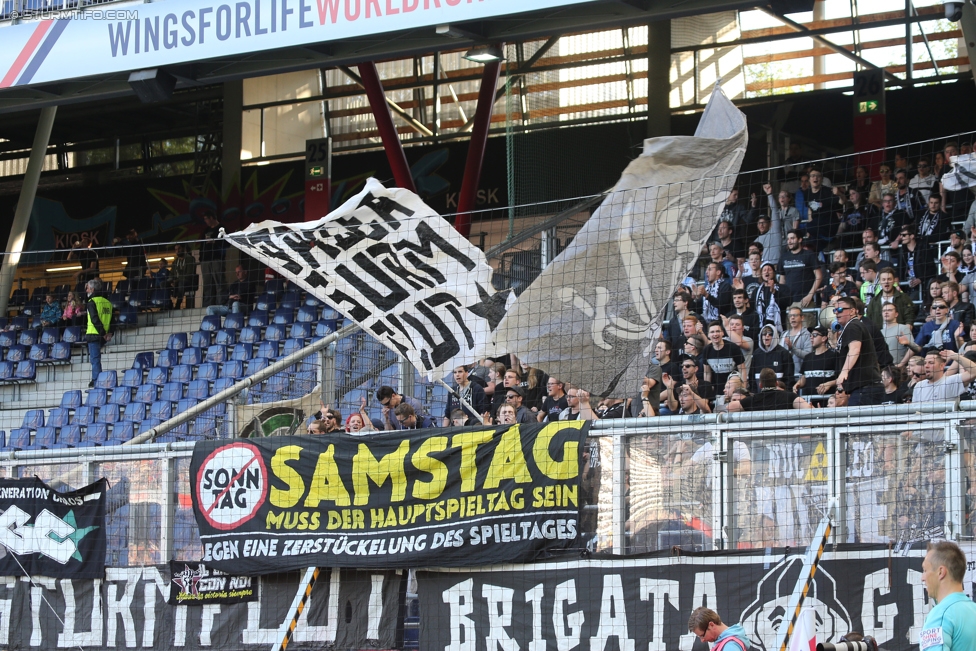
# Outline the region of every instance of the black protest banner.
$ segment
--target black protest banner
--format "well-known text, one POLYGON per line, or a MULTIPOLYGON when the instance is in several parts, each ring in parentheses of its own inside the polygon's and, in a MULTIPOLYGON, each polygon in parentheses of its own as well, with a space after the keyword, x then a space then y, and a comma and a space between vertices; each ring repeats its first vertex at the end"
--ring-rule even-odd
POLYGON ((58 492, 36 477, 31 479, 0 479, 0 545, 6 553, 0 559, 0 576, 42 576, 60 578, 100 578, 104 571, 106 551, 105 521, 107 480, 103 479, 76 491, 58 492))
MULTIPOLYGON (((537 648, 617 650, 691 650, 695 641, 686 624, 693 609, 702 605, 716 610, 726 624, 742 623, 754 650, 777 651, 776 636, 803 565, 802 555, 757 549, 749 552, 684 554, 678 557, 662 554, 630 558, 592 559, 507 566, 502 568, 425 570, 418 572, 421 624, 421 651, 488 651, 537 648)), ((932 606, 921 583, 921 563, 926 551, 919 546, 903 554, 895 554, 885 545, 842 545, 824 555, 804 605, 816 611, 818 642, 835 642, 851 630, 872 636, 889 651, 906 651, 916 643, 925 615, 932 606)), ((964 585, 972 591, 974 576, 971 563, 964 585)), ((964 550, 971 559, 974 544, 967 543, 964 550)))
MULTIPOLYGON (((96 651, 115 649, 265 651, 281 641, 282 633, 293 618, 292 600, 303 589, 298 571, 261 578, 258 599, 249 603, 225 604, 205 604, 200 607, 174 606, 166 602, 172 586, 166 577, 167 566, 105 568, 104 580, 52 579, 36 576, 33 585, 26 580, 0 582, 0 647, 14 651, 51 651, 74 648, 96 651)), ((323 570, 295 627, 288 649, 392 649, 402 645, 402 634, 397 631, 403 605, 401 597, 406 571, 323 570), (357 617, 347 618, 347 612, 355 612, 357 617)))
POLYGON ((203 562, 230 573, 254 575, 307 567, 379 567, 456 566, 531 561, 574 545, 578 534, 580 458, 588 424, 585 420, 503 427, 404 430, 363 437, 345 435, 281 437, 244 441, 203 441, 196 444, 190 466, 194 510, 204 547, 203 562))
POLYGON ((230 604, 256 600, 259 579, 255 577, 229 575, 199 562, 179 561, 170 561, 169 565, 171 584, 169 603, 175 605, 230 604))

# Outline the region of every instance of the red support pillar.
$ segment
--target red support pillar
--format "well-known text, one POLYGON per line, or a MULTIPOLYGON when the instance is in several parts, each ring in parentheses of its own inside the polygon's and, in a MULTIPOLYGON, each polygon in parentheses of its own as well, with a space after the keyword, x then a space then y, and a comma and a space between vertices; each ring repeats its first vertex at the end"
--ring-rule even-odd
MULTIPOLYGON (((469 237, 471 225, 470 211, 474 208, 491 118, 501 66, 501 61, 486 63, 484 67, 475 116, 458 203, 457 214, 454 225, 456 230, 465 237, 469 237)), ((504 49, 503 43, 500 47, 504 49)))
POLYGON ((374 62, 359 64, 358 69, 370 104, 397 187, 416 192, 410 170, 389 109, 387 105, 383 89, 374 62))

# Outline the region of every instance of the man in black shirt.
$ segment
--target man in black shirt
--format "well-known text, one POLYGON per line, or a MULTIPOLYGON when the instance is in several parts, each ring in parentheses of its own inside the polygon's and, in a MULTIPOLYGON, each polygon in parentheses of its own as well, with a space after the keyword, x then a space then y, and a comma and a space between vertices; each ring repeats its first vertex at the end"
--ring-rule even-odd
POLYGON ((219 238, 220 227, 216 217, 207 213, 204 217, 206 228, 203 234, 204 242, 200 245, 199 256, 203 278, 203 305, 214 304, 221 300, 224 286, 224 257, 227 244, 219 238))
MULTIPOLYGON (((559 420, 559 414, 564 410, 568 408, 568 402, 566 396, 564 383, 555 378, 550 377, 547 381, 547 394, 542 402, 542 409, 538 412, 537 417, 539 422, 554 422, 559 420)), ((658 342, 659 346, 666 342, 658 342)))
POLYGON ((228 297, 226 305, 212 305, 207 307, 207 315, 219 315, 224 316, 230 313, 240 313, 247 314, 250 310, 255 298, 253 289, 253 285, 248 279, 246 269, 239 265, 236 269, 237 281, 230 285, 228 297))
POLYGON ((895 179, 897 186, 895 193, 895 202, 896 208, 905 212, 911 220, 917 220, 920 215, 924 212, 924 203, 919 192, 909 187, 909 177, 907 171, 903 169, 897 169, 895 173, 895 179))
POLYGON ((837 368, 837 353, 828 347, 828 334, 827 329, 821 326, 809 329, 814 348, 812 352, 805 357, 802 364, 800 377, 793 387, 794 392, 802 396, 815 395, 825 395, 833 393, 836 384, 837 368))
POLYGON ((127 260, 126 267, 123 271, 123 275, 128 279, 141 278, 145 276, 148 269, 148 264, 145 250, 136 230, 132 227, 126 235, 125 255, 127 260))
POLYGON ((728 316, 738 315, 742 318, 743 326, 744 335, 755 340, 760 326, 760 317, 751 306, 746 289, 734 289, 732 295, 733 309, 728 316))
POLYGON ((778 271, 780 278, 779 283, 787 285, 793 298, 803 308, 809 307, 814 303, 814 299, 823 282, 823 272, 818 257, 815 253, 802 249, 803 232, 797 229, 791 229, 787 235, 787 251, 780 260, 778 271))
POLYGON ((895 195, 892 193, 886 193, 882 195, 881 206, 881 215, 879 220, 878 235, 878 243, 881 245, 889 245, 894 249, 898 246, 897 238, 901 228, 911 221, 905 212, 897 209, 895 195))
POLYGON ((919 211, 919 215, 915 220, 917 236, 929 243, 937 242, 948 238, 951 227, 950 217, 942 209, 942 199, 939 194, 931 193, 928 200, 928 210, 924 212, 919 211))
POLYGON ((844 392, 849 396, 849 406, 870 405, 880 404, 884 395, 874 342, 871 332, 859 319, 855 299, 848 297, 839 298, 834 312, 841 330, 838 344, 839 350, 839 369, 836 381, 837 388, 843 387, 844 392))
POLYGON ((917 237, 914 227, 910 224, 902 227, 898 240, 900 244, 898 250, 899 275, 909 283, 909 296, 915 300, 920 300, 922 288, 927 287, 928 281, 936 276, 935 257, 931 248, 922 240, 917 237))
POLYGON ((776 374, 772 369, 763 369, 760 373, 760 387, 759 392, 741 400, 733 400, 729 405, 729 412, 746 411, 755 411, 797 409, 809 409, 813 407, 806 401, 792 392, 783 390, 778 388, 776 374))
POLYGON ((819 250, 830 239, 838 224, 838 215, 843 209, 842 202, 834 193, 832 188, 828 188, 822 185, 823 175, 820 170, 812 169, 809 174, 810 188, 803 191, 806 205, 809 211, 811 243, 819 250))
POLYGON ((699 363, 694 357, 684 356, 681 360, 681 378, 677 379, 669 375, 663 375, 663 383, 667 389, 661 399, 666 402, 668 409, 673 413, 677 413, 679 407, 678 400, 680 387, 686 384, 690 386, 695 394, 707 402, 714 396, 710 383, 698 380, 699 363))

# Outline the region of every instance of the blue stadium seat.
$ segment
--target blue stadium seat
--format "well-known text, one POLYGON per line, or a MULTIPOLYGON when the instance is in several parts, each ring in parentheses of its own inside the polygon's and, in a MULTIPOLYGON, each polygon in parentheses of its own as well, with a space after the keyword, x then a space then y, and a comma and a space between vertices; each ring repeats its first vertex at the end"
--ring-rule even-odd
POLYGON ((299 351, 304 347, 305 343, 303 339, 297 339, 289 338, 284 341, 282 349, 282 356, 288 357, 287 356, 299 351))
POLYGON ((36 343, 38 339, 38 331, 31 329, 27 330, 24 330, 19 333, 17 343, 28 348, 36 343))
POLYGON ((27 348, 22 345, 15 344, 8 348, 6 354, 6 361, 15 363, 23 360, 27 358, 27 348))
POLYGON ((167 287, 157 287, 151 291, 150 298, 150 304, 154 307, 159 308, 170 307, 172 303, 170 296, 170 289, 167 287))
POLYGON ((6 447, 6 432, 2 430, 0 430, 0 448, 2 448, 6 447))
POLYGON ((268 316, 268 312, 264 310, 255 310, 248 316, 248 326, 253 327, 265 327, 269 324, 268 316))
POLYGON ((190 398, 179 400, 175 408, 176 413, 184 413, 194 407, 195 407, 198 401, 190 398))
POLYGON ((57 327, 47 327, 42 330, 39 341, 45 344, 51 345, 59 341, 59 332, 57 327))
POLYGON ((239 331, 245 326, 246 319, 244 314, 240 313, 230 313, 225 317, 224 324, 224 329, 239 331))
POLYGON ((273 324, 288 325, 294 323, 295 317, 295 309, 282 307, 275 311, 273 322, 273 324))
POLYGON ((261 331, 260 327, 248 326, 242 329, 240 333, 239 340, 241 343, 254 344, 261 341, 261 331))
POLYGON ((15 289, 11 295, 8 302, 8 306, 15 307, 23 306, 29 299, 29 290, 25 288, 20 289, 15 289))
POLYGON ((278 342, 262 341, 259 345, 255 355, 257 357, 262 357, 270 359, 276 359, 279 355, 279 346, 278 342))
POLYGON ((28 358, 36 362, 43 362, 49 360, 49 346, 46 344, 35 344, 30 347, 28 358))
POLYGON ((265 339, 268 341, 283 341, 286 337, 286 329, 284 325, 280 324, 274 324, 267 327, 265 333, 265 339))
POLYGON ((171 334, 168 339, 166 348, 171 350, 180 351, 184 350, 188 344, 188 337, 186 333, 180 332, 171 334))
POLYGON ((136 353, 132 367, 134 369, 147 369, 155 367, 155 353, 150 351, 136 353))
POLYGON ((96 421, 96 414, 94 406, 80 406, 75 409, 72 421, 73 424, 81 426, 86 426, 96 421))
POLYGON ((31 316, 35 316, 39 314, 42 308, 42 302, 35 299, 31 299, 21 310, 21 315, 31 316))
POLYGON ((10 325, 17 331, 22 330, 29 328, 29 318, 22 316, 13 317, 10 321, 10 325))
POLYGON ((295 374, 293 385, 294 385, 295 393, 299 396, 303 396, 309 394, 313 389, 317 382, 317 375, 315 371, 300 371, 295 374))
POLYGON ((190 346, 203 349, 209 347, 211 344, 211 339, 212 333, 208 331, 199 330, 191 333, 190 346))
POLYGON ((220 372, 222 378, 229 378, 237 380, 243 377, 244 373, 244 362, 231 360, 223 363, 220 372))
POLYGON ((108 424, 103 422, 97 422, 88 426, 85 433, 84 442, 90 445, 100 445, 104 444, 108 437, 108 424))
POLYGON ((165 400, 159 400, 151 404, 150 413, 150 417, 162 421, 169 420, 172 415, 172 409, 173 403, 165 400))
POLYGON ((81 430, 80 426, 72 424, 61 428, 57 441, 56 447, 79 447, 81 443, 81 430))
POLYGON ((258 393, 260 397, 260 402, 273 402, 282 400, 285 393, 289 387, 289 380, 287 375, 281 374, 276 374, 267 379, 264 383, 262 389, 258 393))
POLYGON ((66 342, 57 342, 51 345, 50 355, 50 359, 55 362, 70 362, 71 358, 71 344, 66 342))
MULTIPOLYGON (((211 392, 211 396, 215 395, 231 387, 235 384, 235 380, 232 378, 220 378, 215 382, 211 392)), ((221 408, 225 409, 227 404, 222 403, 216 407, 219 409, 221 408)))
POLYGON ((123 416, 123 421, 136 422, 140 422, 146 418, 146 404, 141 402, 132 402, 126 406, 123 416))
POLYGON ((268 367, 270 363, 268 358, 256 357, 247 362, 246 368, 244 372, 245 377, 251 376, 268 367))
POLYGON ((35 430, 40 427, 43 427, 45 423, 44 415, 44 411, 39 409, 32 410, 27 410, 24 415, 22 422, 21 427, 35 430))
POLYGON ((193 367, 185 363, 173 367, 171 371, 169 380, 172 382, 187 383, 192 380, 193 372, 193 367))
POLYGON ((202 363, 203 359, 202 349, 198 347, 187 347, 181 353, 180 360, 180 364, 194 366, 202 363))
POLYGON ((297 316, 297 322, 302 323, 307 323, 311 324, 316 322, 318 319, 318 311, 316 308, 306 305, 302 305, 299 309, 297 316))
POLYGON ((259 295, 255 302, 255 307, 257 310, 266 311, 274 310, 276 307, 276 302, 273 294, 266 293, 259 295))
POLYGON ((315 337, 321 338, 329 335, 335 332, 335 328, 332 322, 324 320, 319 320, 315 326, 315 337))
POLYGON ((115 403, 110 403, 99 408, 97 422, 101 422, 111 424, 115 423, 119 421, 121 412, 120 405, 115 403))
POLYGON ((296 322, 290 326, 290 337, 298 339, 309 339, 312 335, 312 324, 307 322, 296 322))
POLYGON ((111 438, 105 441, 106 445, 118 444, 132 439, 136 433, 137 421, 119 421, 113 425, 111 438))
POLYGON ((118 387, 113 390, 109 403, 119 405, 128 405, 132 400, 132 388, 128 387, 118 387))
POLYGON ((205 363, 198 366, 197 373, 197 379, 206 380, 210 382, 216 381, 218 377, 218 365, 215 363, 205 363))
MULTIPOLYGON (((61 336, 61 341, 70 344, 75 344, 82 343, 82 331, 81 326, 67 326, 61 336)), ((1 342, 0 345, 4 345, 1 342)))
POLYGON ((273 278, 265 282, 265 292, 274 295, 279 294, 285 291, 287 283, 284 279, 278 278, 273 278))
POLYGON ((12 331, 5 331, 0 331, 0 347, 7 348, 16 344, 17 342, 17 333, 12 331))
POLYGON ((142 384, 144 375, 142 369, 128 369, 124 371, 122 381, 120 386, 135 388, 142 384))
POLYGON ((128 306, 137 309, 144 309, 150 307, 150 294, 148 289, 136 289, 131 292, 128 301, 128 306))
POLYGON ((116 292, 109 294, 108 299, 113 308, 116 313, 120 313, 123 308, 128 305, 127 298, 123 294, 116 292))
POLYGON ((166 368, 160 367, 155 367, 150 369, 146 379, 146 383, 160 386, 168 381, 168 372, 166 368))
POLYGON ((206 332, 213 332, 221 328, 221 317, 218 315, 205 315, 202 320, 200 326, 200 330, 206 332))
POLYGON ((88 390, 85 403, 87 406, 94 407, 100 407, 108 403, 108 394, 107 390, 99 388, 95 388, 88 390))
POLYGON ((82 394, 81 390, 70 390, 64 392, 59 406, 64 409, 72 410, 81 407, 83 403, 82 394))
POLYGON ((0 361, 0 381, 4 382, 8 381, 13 380, 14 376, 14 372, 15 368, 13 362, 4 361, 0 361))
POLYGON ((216 345, 231 346, 235 344, 237 339, 237 331, 235 330, 221 329, 216 332, 214 339, 214 344, 216 345))
POLYGON ((46 426, 38 428, 35 434, 33 447, 36 449, 54 449, 56 442, 56 429, 53 427, 46 426))
POLYGON ((159 352, 157 360, 158 367, 168 368, 177 365, 179 358, 179 352, 171 349, 164 349, 159 352))
POLYGON ((136 307, 135 307, 130 304, 127 304, 122 306, 119 311, 118 322, 120 326, 128 328, 131 327, 138 327, 138 315, 136 307))
POLYGON ((27 428, 19 428, 11 430, 8 443, 8 447, 17 450, 24 450, 30 448, 31 444, 31 430, 27 428))
POLYGON ((138 387, 132 400, 132 403, 139 403, 150 404, 156 401, 157 397, 158 386, 154 384, 145 384, 138 387))
POLYGON ((227 351, 226 346, 217 344, 215 344, 208 347, 206 355, 206 361, 208 362, 221 363, 227 360, 227 351))
POLYGON ((324 303, 314 295, 308 292, 305 297, 304 305, 318 309, 322 307, 324 303))
POLYGON ((171 402, 176 402, 183 399, 183 384, 179 382, 170 382, 163 385, 158 399, 171 402))
POLYGON ((194 419, 190 427, 188 438, 195 440, 211 438, 215 438, 216 420, 212 415, 201 415, 194 419))
POLYGON ((250 360, 253 355, 253 345, 251 344, 240 343, 235 345, 232 350, 230 359, 232 360, 246 362, 250 360))
POLYGON ((192 380, 188 385, 187 396, 188 399, 193 399, 196 403, 209 397, 209 383, 207 380, 200 379, 196 380, 192 380))
POLYGON ((130 281, 127 279, 123 279, 118 281, 115 288, 115 292, 119 293, 125 296, 129 295, 130 289, 130 281))
POLYGON ((292 290, 288 290, 280 298, 278 310, 290 310, 293 316, 295 310, 301 305, 301 300, 298 292, 292 290))
POLYGON ((115 370, 111 370, 107 371, 102 371, 97 377, 95 381, 95 388, 108 389, 114 389, 117 385, 117 374, 115 370))
POLYGON ((47 425, 51 427, 60 428, 69 424, 70 420, 70 414, 68 410, 59 407, 57 408, 53 408, 49 410, 47 418, 47 425))
POLYGON ((32 360, 22 360, 16 364, 14 372, 14 380, 18 383, 27 383, 36 381, 36 363, 32 360))

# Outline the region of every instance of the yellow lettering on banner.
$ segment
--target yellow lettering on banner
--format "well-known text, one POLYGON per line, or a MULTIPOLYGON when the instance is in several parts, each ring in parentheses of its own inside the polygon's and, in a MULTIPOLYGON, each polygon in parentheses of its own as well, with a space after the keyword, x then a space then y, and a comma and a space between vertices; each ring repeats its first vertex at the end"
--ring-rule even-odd
POLYGON ((527 467, 522 448, 519 425, 513 425, 503 434, 495 449, 484 484, 484 489, 493 489, 498 487, 500 482, 505 479, 510 479, 518 483, 531 483, 532 478, 527 467))
POLYGON ((274 475, 288 486, 288 490, 282 490, 272 485, 270 492, 270 501, 272 505, 281 508, 290 508, 295 506, 301 498, 305 491, 305 485, 300 474, 288 465, 289 461, 298 460, 303 449, 299 446, 284 446, 277 449, 271 460, 271 470, 274 475))
POLYGON ((267 514, 266 523, 266 529, 281 529, 284 523, 284 511, 276 515, 274 512, 269 510, 267 514))
POLYGON ((391 484, 391 503, 405 500, 407 482, 404 470, 404 461, 409 448, 409 440, 403 440, 395 451, 378 460, 373 455, 366 444, 359 444, 359 450, 353 458, 353 465, 352 472, 355 497, 354 502, 356 506, 368 504, 370 492, 369 482, 370 478, 378 487, 383 485, 389 477, 391 484))
POLYGON ((322 500, 332 501, 336 506, 350 506, 350 500, 348 491, 344 485, 334 458, 335 446, 330 444, 325 452, 320 454, 313 475, 304 507, 317 508, 322 500))
POLYGON ((511 505, 514 509, 519 510, 523 509, 525 505, 523 489, 518 487, 511 492, 509 500, 511 505))
POLYGON ((340 528, 342 524, 342 519, 340 513, 335 511, 328 511, 328 518, 327 529, 332 530, 340 528))
POLYGON ((461 461, 460 465, 461 483, 461 492, 469 492, 474 491, 477 474, 476 456, 478 446, 490 442, 493 435, 493 430, 457 434, 452 438, 451 447, 461 448, 461 461))
POLYGON ((542 429, 537 436, 533 448, 533 456, 538 467, 543 474, 552 479, 557 480, 573 479, 579 475, 579 446, 578 441, 567 441, 563 447, 563 461, 557 461, 550 456, 549 447, 554 436, 561 430, 565 428, 581 429, 585 422, 580 420, 550 423, 542 429))
POLYGON ((411 459, 412 463, 417 470, 428 473, 433 476, 430 482, 418 480, 414 482, 412 494, 414 498, 419 500, 434 499, 440 496, 446 486, 448 475, 448 469, 446 464, 438 459, 430 457, 431 453, 444 451, 447 446, 447 437, 436 436, 425 440, 411 459))

